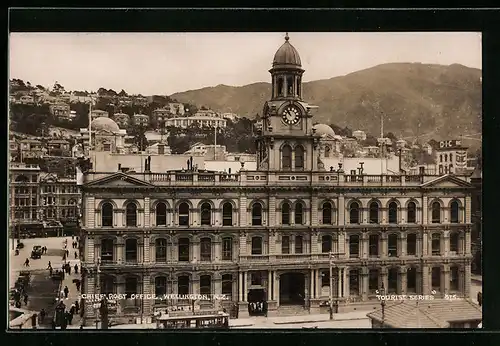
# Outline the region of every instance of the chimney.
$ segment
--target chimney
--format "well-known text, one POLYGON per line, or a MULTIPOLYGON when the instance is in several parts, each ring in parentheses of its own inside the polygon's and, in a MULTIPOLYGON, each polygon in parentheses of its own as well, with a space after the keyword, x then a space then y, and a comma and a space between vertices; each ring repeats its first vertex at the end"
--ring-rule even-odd
POLYGON ((148 156, 148 171, 151 171, 151 156, 148 156))
POLYGON ((231 174, 231 168, 229 168, 228 171, 229 174, 231 174))
POLYGON ((118 167, 118 171, 121 171, 121 165, 119 162, 118 167))

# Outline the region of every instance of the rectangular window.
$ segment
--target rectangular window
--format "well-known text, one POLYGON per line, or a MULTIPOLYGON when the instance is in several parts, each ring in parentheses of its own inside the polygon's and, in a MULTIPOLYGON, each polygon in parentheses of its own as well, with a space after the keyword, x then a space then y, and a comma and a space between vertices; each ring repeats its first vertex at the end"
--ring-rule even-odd
POLYGON ((223 238, 223 249, 222 260, 227 261, 232 261, 232 239, 230 238, 223 238))
POLYGON ((302 254, 303 252, 303 237, 301 236, 296 236, 295 239, 295 253, 298 254, 302 254))
POLYGON ((290 252, 290 241, 289 236, 282 236, 282 254, 289 254, 290 252))

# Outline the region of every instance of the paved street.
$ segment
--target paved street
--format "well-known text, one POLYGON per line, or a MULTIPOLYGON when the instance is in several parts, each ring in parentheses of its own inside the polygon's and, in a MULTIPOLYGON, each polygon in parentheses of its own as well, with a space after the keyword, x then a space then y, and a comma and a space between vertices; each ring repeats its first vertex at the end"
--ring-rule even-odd
MULTIPOLYGON (((13 287, 20 271, 28 270, 32 273, 30 285, 27 290, 29 298, 27 309, 35 311, 40 311, 43 307, 48 314, 44 324, 48 325, 53 314, 55 303, 55 299, 59 290, 59 283, 50 279, 47 267, 50 260, 54 270, 61 270, 64 262, 62 258, 64 252, 63 248, 65 238, 68 242, 68 249, 70 252, 70 263, 73 268, 76 263, 80 265, 79 260, 74 260, 74 253, 78 250, 72 249, 71 245, 72 241, 71 237, 43 238, 23 239, 24 247, 17 256, 13 252, 10 247, 9 266, 9 287, 13 287), (47 246, 47 254, 42 255, 41 259, 31 259, 30 257, 32 249, 34 245, 47 246), (30 266, 25 268, 24 264, 26 257, 30 259, 30 266)), ((74 275, 74 270, 72 267, 72 275, 66 275, 62 287, 67 285, 70 291, 69 298, 65 303, 69 309, 73 302, 78 299, 79 294, 76 290, 75 284, 72 281, 81 275, 74 275)), ((79 317, 75 316, 73 320, 73 324, 79 322, 79 317)))

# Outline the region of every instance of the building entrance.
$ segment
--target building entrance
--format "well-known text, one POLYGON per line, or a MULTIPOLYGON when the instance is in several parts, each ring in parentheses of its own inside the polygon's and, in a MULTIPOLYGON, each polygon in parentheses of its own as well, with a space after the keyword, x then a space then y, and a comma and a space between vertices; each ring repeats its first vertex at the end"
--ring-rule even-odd
POLYGON ((248 295, 248 308, 250 316, 264 316, 267 311, 267 306, 266 291, 263 289, 250 289, 248 295))
POLYGON ((280 275, 280 305, 305 305, 305 275, 301 273, 286 273, 280 275))

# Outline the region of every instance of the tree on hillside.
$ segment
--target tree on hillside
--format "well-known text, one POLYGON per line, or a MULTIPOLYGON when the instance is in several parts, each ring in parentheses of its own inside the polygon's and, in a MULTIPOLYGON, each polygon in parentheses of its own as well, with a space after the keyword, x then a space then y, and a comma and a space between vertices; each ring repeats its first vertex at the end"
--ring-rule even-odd
POLYGON ((362 145, 366 147, 367 146, 377 146, 377 139, 373 136, 368 134, 366 140, 365 139, 362 143, 362 145))
POLYGON ((108 92, 108 90, 102 87, 100 87, 97 92, 98 95, 101 96, 106 95, 108 92))
POLYGON ((187 114, 190 115, 195 115, 198 110, 197 106, 193 104, 188 103, 184 103, 184 107, 187 114))
POLYGON ((117 94, 113 89, 109 89, 107 93, 108 96, 117 96, 117 94))
POLYGON ((43 86, 38 84, 37 86, 36 84, 36 88, 41 90, 45 90, 45 86, 44 88, 43 86))
POLYGON ((124 90, 123 88, 118 95, 118 96, 123 97, 129 96, 128 95, 124 90))
POLYGON ((208 110, 208 108, 204 106, 200 106, 202 107, 199 109, 204 110, 208 110))

